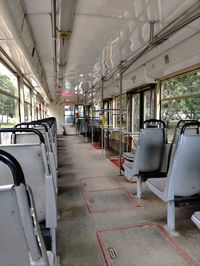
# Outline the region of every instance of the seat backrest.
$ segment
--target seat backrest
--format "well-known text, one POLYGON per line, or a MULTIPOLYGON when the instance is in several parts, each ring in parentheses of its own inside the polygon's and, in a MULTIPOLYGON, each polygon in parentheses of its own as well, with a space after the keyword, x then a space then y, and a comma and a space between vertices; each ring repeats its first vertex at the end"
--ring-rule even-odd
POLYGON ((190 135, 186 134, 181 134, 179 137, 177 146, 174 152, 173 160, 170 160, 170 165, 167 178, 167 182, 165 188, 165 197, 169 200, 173 200, 175 196, 191 196, 196 194, 200 192, 200 155, 199 157, 200 151, 200 135, 198 134, 194 135, 190 135))
MULTIPOLYGON (((17 133, 13 134, 12 141, 13 144, 27 144, 36 143, 36 144, 40 143, 40 141, 39 136, 33 133, 28 133, 24 132, 22 133, 17 133)), ((52 150, 51 146, 50 145, 48 137, 48 133, 43 130, 36 129, 38 130, 42 133, 45 143, 46 150, 47 152, 52 150)))
MULTIPOLYGON (((176 129, 175 129, 173 138, 170 151, 169 150, 169 155, 168 164, 170 164, 170 161, 173 161, 174 157, 174 155, 178 142, 182 129, 181 125, 185 126, 186 125, 190 123, 198 123, 198 121, 196 120, 180 120, 177 124, 176 129)), ((185 130, 184 134, 187 135, 196 135, 198 132, 198 127, 194 126, 192 127, 186 127, 185 130)), ((169 165, 168 166, 169 169, 169 165)))
MULTIPOLYGON (((175 146, 177 144, 178 140, 179 137, 183 126, 189 124, 190 124, 198 123, 198 121, 193 119, 189 119, 185 120, 181 119, 183 120, 180 120, 177 124, 175 129, 173 138, 172 142, 175 146)), ((197 132, 197 127, 189 128, 191 127, 187 128, 186 126, 185 135, 187 131, 189 135, 194 133, 195 135, 197 132)))
POLYGON ((38 135, 37 135, 33 133, 15 133, 13 136, 12 144, 13 142, 13 144, 28 143, 40 143, 40 139, 39 139, 38 135))
POLYGON ((134 174, 136 175, 140 173, 151 172, 161 172, 162 162, 166 146, 166 129, 164 128, 145 128, 140 131, 139 140, 136 150, 134 164, 134 174))
MULTIPOLYGON (((45 218, 45 175, 48 175, 48 167, 46 164, 47 160, 46 155, 44 151, 44 144, 13 144, 9 145, 1 145, 0 148, 14 156, 20 164, 23 170, 26 180, 26 182, 31 188, 34 196, 37 213, 39 221, 43 221, 45 218)), ((6 172, 6 168, 0 163, 0 172, 6 176, 7 176, 6 172)), ((10 184, 10 180, 3 180, 3 177, 0 181, 0 185, 10 184)))
MULTIPOLYGON (((35 213, 34 208, 34 204, 30 205, 33 199, 27 190, 22 170, 18 162, 13 157, 1 150, 0 153, 0 160, 2 164, 4 164, 7 169, 7 173, 12 176, 11 185, 0 186, 0 257, 0 265, 32 266, 35 261, 36 265, 44 265, 49 266, 47 254, 38 224, 37 215, 32 216, 31 213, 35 213), (37 233, 35 232, 37 227, 37 233), (39 262, 42 264, 37 264, 39 262)), ((4 173, 0 172, 0 180, 3 175, 6 180, 4 173)))

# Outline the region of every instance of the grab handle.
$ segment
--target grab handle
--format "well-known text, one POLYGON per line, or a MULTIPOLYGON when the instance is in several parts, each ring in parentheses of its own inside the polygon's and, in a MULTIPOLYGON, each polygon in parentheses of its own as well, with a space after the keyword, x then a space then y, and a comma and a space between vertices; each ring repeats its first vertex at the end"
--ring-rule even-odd
POLYGON ((31 132, 37 134, 39 136, 41 143, 45 143, 45 142, 44 138, 41 132, 40 131, 33 128, 19 128, 13 127, 15 128, 0 128, 0 133, 7 132, 15 133, 18 132, 31 132))
POLYGON ((191 126, 196 126, 197 128, 197 134, 199 134, 200 122, 196 121, 197 122, 193 122, 187 123, 184 125, 183 126, 181 129, 181 130, 180 134, 184 134, 184 133, 186 129, 187 128, 191 126))
POLYGON ((166 125, 164 121, 163 120, 155 119, 147 119, 149 120, 145 120, 143 123, 143 125, 153 123, 158 123, 156 124, 160 123, 160 126, 162 123, 163 128, 166 128, 166 125))

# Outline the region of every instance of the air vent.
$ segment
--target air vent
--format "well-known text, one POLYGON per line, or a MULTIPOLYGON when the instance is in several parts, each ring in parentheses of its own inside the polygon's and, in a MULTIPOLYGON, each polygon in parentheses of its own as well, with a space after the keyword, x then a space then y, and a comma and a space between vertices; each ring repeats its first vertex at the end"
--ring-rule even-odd
POLYGON ((32 52, 32 57, 34 57, 35 51, 35 47, 33 47, 32 52))
POLYGON ((166 64, 170 63, 169 62, 169 55, 168 54, 164 56, 165 65, 166 64))

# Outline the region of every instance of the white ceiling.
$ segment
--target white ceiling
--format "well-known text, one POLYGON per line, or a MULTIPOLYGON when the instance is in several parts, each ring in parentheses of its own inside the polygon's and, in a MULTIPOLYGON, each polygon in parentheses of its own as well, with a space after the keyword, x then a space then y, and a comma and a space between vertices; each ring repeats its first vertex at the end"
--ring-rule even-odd
MULTIPOLYGON (((163 28, 181 14, 188 10, 190 6, 199 1, 195 0, 112 0, 57 0, 57 60, 59 63, 61 58, 66 58, 62 67, 57 66, 58 72, 59 81, 54 87, 54 68, 53 64, 54 56, 54 52, 52 32, 52 17, 51 0, 7 0, 13 7, 12 11, 16 9, 16 14, 22 14, 21 9, 17 10, 20 3, 24 3, 25 10, 31 25, 32 32, 41 63, 45 71, 50 92, 53 99, 59 101, 65 100, 65 97, 59 97, 61 91, 65 91, 65 83, 68 83, 67 88, 71 83, 72 91, 76 87, 86 90, 117 66, 121 61, 126 59, 149 41, 150 31, 149 21, 155 21, 154 34, 158 33, 163 28), (69 35, 66 38, 66 31, 69 35), (63 45, 64 40, 67 44, 63 45), (63 39, 63 32, 65 36, 63 39)), ((5 25, 0 21, 1 36, 8 39, 11 35, 5 32, 5 25)), ((4 45, 8 52, 11 47, 11 42, 6 41, 6 47, 1 40, 1 46, 4 45)), ((30 42, 27 34, 27 43, 32 51, 33 44, 30 42)), ((23 19, 22 15, 19 25, 23 19)))
POLYGON ((159 31, 177 16, 185 11, 193 4, 198 1, 176 0, 125 0, 121 1, 111 0, 79 0, 77 4, 73 28, 68 55, 68 62, 65 73, 66 77, 69 81, 73 81, 80 82, 86 79, 93 84, 103 76, 112 70, 121 60, 125 60, 130 56, 148 41, 150 32, 149 27, 149 21, 156 21, 155 26, 155 34, 159 31))
POLYGON ((53 47, 52 34, 51 11, 51 0, 33 0, 35 1, 29 0, 24 0, 24 2, 26 10, 31 26, 36 44, 42 64, 46 72, 48 85, 51 92, 52 97, 55 98, 54 82, 53 63, 53 47))

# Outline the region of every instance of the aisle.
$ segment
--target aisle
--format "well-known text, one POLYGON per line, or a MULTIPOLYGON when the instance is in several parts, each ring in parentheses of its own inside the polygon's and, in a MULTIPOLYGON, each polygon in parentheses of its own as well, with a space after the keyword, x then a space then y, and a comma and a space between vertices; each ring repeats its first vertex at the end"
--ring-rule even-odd
MULTIPOLYGON (((184 221, 184 213, 178 210, 177 218, 179 222, 178 228, 180 233, 185 231, 185 226, 189 230, 187 235, 180 236, 175 236, 177 243, 166 233, 162 225, 166 224, 166 205, 159 200, 144 186, 144 198, 139 202, 135 197, 135 184, 128 183, 123 176, 119 176, 119 169, 107 159, 102 160, 100 150, 97 150, 78 136, 58 137, 59 179, 58 207, 60 216, 57 236, 58 240, 58 252, 61 266, 94 266, 111 265, 115 266, 150 265, 198 265, 193 261, 200 261, 200 256, 197 247, 200 243, 200 236, 199 232, 189 220, 184 221), (187 242, 188 235, 191 240, 187 242), (144 249, 146 255, 143 254, 144 249)), ((185 212, 193 212, 191 208, 185 212)))

